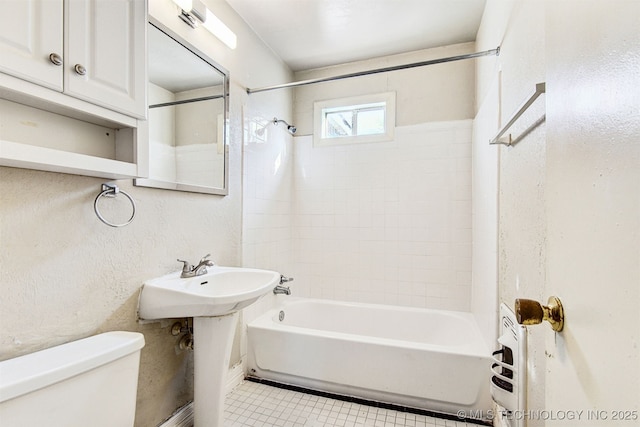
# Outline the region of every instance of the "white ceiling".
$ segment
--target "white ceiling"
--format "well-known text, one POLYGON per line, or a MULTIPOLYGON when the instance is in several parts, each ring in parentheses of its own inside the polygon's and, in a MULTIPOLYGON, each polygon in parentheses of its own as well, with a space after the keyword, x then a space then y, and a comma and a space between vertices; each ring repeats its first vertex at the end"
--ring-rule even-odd
POLYGON ((474 41, 485 5, 485 0, 226 0, 234 9, 278 56, 284 60, 294 71, 305 70, 370 58, 465 42, 474 41))

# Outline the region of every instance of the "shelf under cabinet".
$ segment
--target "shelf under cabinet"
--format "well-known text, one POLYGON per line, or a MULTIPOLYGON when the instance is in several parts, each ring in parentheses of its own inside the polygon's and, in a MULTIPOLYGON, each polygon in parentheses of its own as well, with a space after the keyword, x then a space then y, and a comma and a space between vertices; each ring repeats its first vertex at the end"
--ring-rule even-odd
POLYGON ((138 166, 133 163, 81 154, 8 141, 0 140, 0 165, 5 166, 39 170, 115 179, 125 179, 139 177, 138 166))
POLYGON ((69 114, 70 105, 60 106, 52 111, 51 104, 31 97, 18 98, 31 102, 22 103, 17 101, 17 97, 0 98, 0 165, 5 166, 114 179, 121 179, 147 177, 146 169, 140 165, 139 144, 147 141, 142 135, 145 130, 144 122, 117 114, 105 117, 96 116, 93 111, 83 112, 74 105, 72 109, 75 114, 69 114))

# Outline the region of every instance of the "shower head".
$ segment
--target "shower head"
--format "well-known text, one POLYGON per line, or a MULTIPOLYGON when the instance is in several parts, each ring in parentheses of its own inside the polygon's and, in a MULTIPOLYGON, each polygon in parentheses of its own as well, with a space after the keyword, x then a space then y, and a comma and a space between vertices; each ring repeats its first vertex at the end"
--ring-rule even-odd
POLYGON ((296 133, 297 129, 295 126, 291 125, 284 120, 280 119, 278 119, 274 117, 273 121, 274 125, 279 125, 277 124, 281 122, 284 123, 287 127, 287 129, 292 135, 296 133))

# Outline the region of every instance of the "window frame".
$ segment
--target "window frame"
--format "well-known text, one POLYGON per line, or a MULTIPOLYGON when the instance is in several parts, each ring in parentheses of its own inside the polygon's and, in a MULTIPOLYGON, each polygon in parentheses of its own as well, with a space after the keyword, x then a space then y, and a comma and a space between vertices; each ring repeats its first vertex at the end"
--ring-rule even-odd
POLYGON ((396 92, 383 92, 385 93, 372 94, 335 99, 326 100, 314 102, 314 123, 313 146, 329 146, 366 143, 385 142, 394 140, 395 126, 395 118, 396 114, 395 110, 396 92), (365 110, 367 105, 378 104, 384 103, 385 117, 385 132, 378 134, 370 134, 349 136, 329 137, 324 137, 324 119, 326 110, 332 110, 349 109, 346 107, 355 107, 351 110, 365 110))

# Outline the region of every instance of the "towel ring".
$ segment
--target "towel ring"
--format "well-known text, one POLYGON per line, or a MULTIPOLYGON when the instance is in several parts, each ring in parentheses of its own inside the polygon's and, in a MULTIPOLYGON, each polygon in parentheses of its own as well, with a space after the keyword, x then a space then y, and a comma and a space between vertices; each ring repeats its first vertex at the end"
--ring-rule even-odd
POLYGON ((127 225, 131 223, 135 217, 136 211, 136 206, 134 201, 131 196, 124 191, 120 190, 118 186, 112 183, 103 183, 101 189, 102 191, 99 193, 94 202, 94 210, 98 218, 105 224, 112 227, 122 227, 127 225), (115 197, 119 194, 122 194, 128 198, 131 203, 132 207, 132 212, 131 216, 128 221, 120 224, 115 224, 110 222, 105 219, 99 211, 97 204, 100 198, 104 196, 109 197, 115 197))

